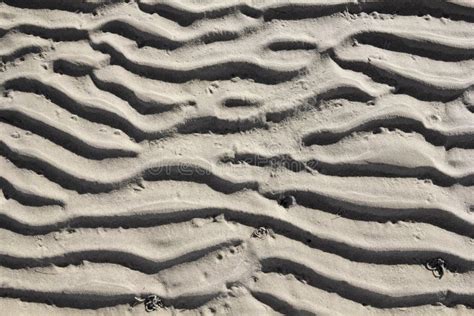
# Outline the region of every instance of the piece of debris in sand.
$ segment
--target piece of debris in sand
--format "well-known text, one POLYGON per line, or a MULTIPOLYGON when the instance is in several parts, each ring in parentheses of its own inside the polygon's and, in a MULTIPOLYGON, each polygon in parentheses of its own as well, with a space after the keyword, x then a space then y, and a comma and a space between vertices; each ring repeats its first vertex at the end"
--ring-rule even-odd
POLYGON ((273 230, 270 229, 265 227, 260 227, 256 229, 255 229, 252 234, 251 237, 254 238, 263 239, 267 237, 269 235, 274 238, 275 238, 273 230))
POLYGON ((441 258, 435 258, 426 262, 425 265, 426 269, 427 269, 432 272, 435 277, 440 279, 443 277, 446 267, 446 261, 441 258))
POLYGON ((145 309, 146 312, 150 312, 155 311, 159 308, 164 308, 164 304, 160 298, 156 295, 150 295, 144 298, 139 297, 135 297, 135 301, 133 305, 133 306, 137 305, 141 303, 144 303, 145 309))

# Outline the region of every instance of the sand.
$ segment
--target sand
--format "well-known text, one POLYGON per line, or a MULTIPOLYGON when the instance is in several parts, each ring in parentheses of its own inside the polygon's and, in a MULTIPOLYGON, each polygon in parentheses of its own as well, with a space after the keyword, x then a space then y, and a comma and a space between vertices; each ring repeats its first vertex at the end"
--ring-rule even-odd
POLYGON ((0 315, 474 315, 474 26, 474 2, 470 0, 88 0, 2 0, 0 10, 0 315))

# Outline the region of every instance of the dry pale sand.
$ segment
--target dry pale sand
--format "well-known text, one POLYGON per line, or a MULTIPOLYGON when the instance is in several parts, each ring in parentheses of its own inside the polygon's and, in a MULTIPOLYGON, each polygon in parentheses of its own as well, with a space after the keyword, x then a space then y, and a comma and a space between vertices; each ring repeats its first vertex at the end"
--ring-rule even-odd
POLYGON ((2 0, 0 10, 0 315, 140 315, 144 314, 177 315, 474 315, 474 0, 219 0, 2 0))

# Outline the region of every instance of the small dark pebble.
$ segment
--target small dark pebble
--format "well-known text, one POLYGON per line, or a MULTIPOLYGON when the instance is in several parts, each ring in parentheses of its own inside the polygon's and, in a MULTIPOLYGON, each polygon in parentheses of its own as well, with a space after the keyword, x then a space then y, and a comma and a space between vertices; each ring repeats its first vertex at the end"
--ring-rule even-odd
POLYGON ((278 202, 279 204, 285 208, 288 208, 296 204, 296 200, 294 196, 289 195, 287 196, 281 197, 278 202))

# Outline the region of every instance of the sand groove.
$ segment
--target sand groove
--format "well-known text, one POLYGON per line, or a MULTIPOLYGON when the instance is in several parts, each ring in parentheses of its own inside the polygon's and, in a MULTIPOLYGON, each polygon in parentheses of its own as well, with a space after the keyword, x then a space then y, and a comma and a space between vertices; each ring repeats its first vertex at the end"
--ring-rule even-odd
POLYGON ((31 313, 40 310, 52 314, 144 312, 143 306, 127 307, 135 298, 155 294, 163 300, 165 313, 189 314, 334 315, 417 314, 471 314, 474 307, 474 96, 474 6, 465 0, 282 1, 52 0, 4 0, 0 2, 0 282, 0 308, 31 313), (424 264, 435 257, 444 259, 443 277, 438 280, 424 264))

